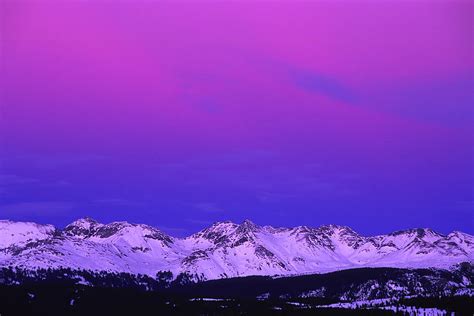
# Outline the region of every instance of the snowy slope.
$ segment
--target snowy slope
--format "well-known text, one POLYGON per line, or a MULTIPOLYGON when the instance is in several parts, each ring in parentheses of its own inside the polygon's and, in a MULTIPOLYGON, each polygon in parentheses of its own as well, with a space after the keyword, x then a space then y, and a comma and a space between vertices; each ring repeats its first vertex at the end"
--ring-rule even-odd
POLYGON ((15 222, 4 220, 0 220, 0 249, 6 248, 14 245, 17 246, 22 246, 29 242, 32 242, 49 238, 54 234, 55 228, 50 225, 40 225, 35 223, 23 222, 15 222))
POLYGON ((414 229, 373 237, 363 237, 347 227, 331 225, 314 228, 303 226, 288 228, 260 227, 249 221, 238 224, 230 222, 220 222, 191 236, 181 239, 169 236, 151 226, 121 222, 101 224, 88 217, 74 222, 62 230, 56 230, 54 226, 0 221, 0 266, 18 266, 33 269, 40 267, 46 268, 69 267, 76 269, 99 270, 147 274, 153 276, 159 271, 170 270, 175 275, 186 272, 200 279, 208 279, 252 275, 288 275, 326 272, 358 267, 403 267, 414 268, 427 267, 448 268, 457 263, 474 260, 474 237, 461 232, 454 232, 445 236, 428 229, 414 229))

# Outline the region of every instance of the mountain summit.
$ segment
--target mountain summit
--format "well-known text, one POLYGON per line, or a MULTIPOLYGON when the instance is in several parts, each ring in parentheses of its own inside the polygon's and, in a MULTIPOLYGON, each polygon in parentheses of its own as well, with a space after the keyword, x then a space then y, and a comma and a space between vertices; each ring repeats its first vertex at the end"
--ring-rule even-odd
POLYGON ((400 231, 378 236, 366 237, 345 226, 327 225, 315 228, 304 226, 289 228, 276 228, 269 226, 259 226, 247 220, 238 225, 229 221, 216 223, 209 227, 186 238, 171 237, 158 229, 147 225, 118 222, 103 224, 89 218, 82 218, 59 230, 50 225, 5 221, 0 221, 0 266, 16 266, 30 269, 68 267, 75 269, 124 272, 153 275, 160 271, 170 271, 175 275, 186 272, 200 279, 209 279, 253 275, 288 275, 326 272, 359 267, 448 268, 460 262, 474 262, 474 236, 460 232, 453 232, 445 236, 430 229, 415 229, 400 231))

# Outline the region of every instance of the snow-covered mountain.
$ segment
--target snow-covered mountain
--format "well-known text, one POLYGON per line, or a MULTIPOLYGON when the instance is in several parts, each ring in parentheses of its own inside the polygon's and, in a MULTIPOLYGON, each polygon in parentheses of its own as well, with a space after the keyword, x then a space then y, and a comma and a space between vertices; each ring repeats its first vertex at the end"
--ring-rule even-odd
POLYGON ((331 225, 314 228, 303 226, 291 228, 276 228, 269 226, 258 226, 247 220, 240 224, 229 222, 219 222, 187 238, 172 237, 151 226, 121 222, 102 224, 87 217, 72 223, 62 230, 56 229, 50 225, 4 221, 0 221, 0 266, 22 267, 27 269, 67 267, 77 269, 147 274, 153 276, 159 271, 171 271, 175 275, 185 272, 199 279, 209 279, 253 275, 286 275, 320 273, 359 267, 374 267, 421 268, 425 267, 448 268, 458 262, 474 262, 474 236, 459 232, 443 235, 428 229, 415 229, 391 233, 387 235, 364 237, 347 227, 331 225))

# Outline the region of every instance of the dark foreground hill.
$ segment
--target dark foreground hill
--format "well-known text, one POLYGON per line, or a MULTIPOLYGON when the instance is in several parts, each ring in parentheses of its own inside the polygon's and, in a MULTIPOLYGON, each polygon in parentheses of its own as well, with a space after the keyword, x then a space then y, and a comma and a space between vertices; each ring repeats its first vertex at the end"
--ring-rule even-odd
POLYGON ((194 283, 184 274, 172 280, 167 273, 160 273, 155 279, 147 276, 65 269, 32 271, 6 268, 0 270, 0 312, 1 316, 18 315, 225 315, 293 315, 342 315, 347 314, 374 315, 405 314, 417 307, 420 315, 434 309, 441 311, 453 311, 461 315, 471 315, 474 310, 473 289, 474 278, 472 265, 465 263, 454 270, 375 268, 354 269, 322 274, 275 278, 261 276, 225 279, 194 283))

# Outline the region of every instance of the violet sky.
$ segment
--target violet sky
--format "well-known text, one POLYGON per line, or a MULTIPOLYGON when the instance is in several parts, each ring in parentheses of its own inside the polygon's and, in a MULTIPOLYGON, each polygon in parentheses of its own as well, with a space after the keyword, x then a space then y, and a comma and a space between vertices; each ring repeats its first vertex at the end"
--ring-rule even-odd
POLYGON ((473 2, 468 0, 400 1, 144 1, 140 0, 98 1, 2 0, 0 6, 0 88, 0 218, 50 223, 62 226, 79 217, 90 216, 104 222, 123 220, 152 224, 173 235, 186 235, 219 220, 241 221, 248 218, 260 225, 288 226, 333 224, 348 225, 363 234, 375 234, 414 227, 430 227, 444 233, 457 229, 474 234, 473 85, 473 2))

